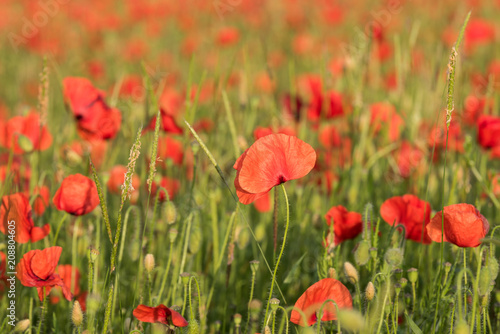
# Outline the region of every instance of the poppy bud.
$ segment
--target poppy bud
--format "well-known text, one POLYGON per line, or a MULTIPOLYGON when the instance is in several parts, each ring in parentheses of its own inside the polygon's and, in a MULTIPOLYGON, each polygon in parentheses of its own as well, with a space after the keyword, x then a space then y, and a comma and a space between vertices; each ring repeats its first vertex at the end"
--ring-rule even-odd
POLYGON ((373 260, 377 259, 378 255, 378 249, 375 247, 373 247, 369 249, 370 255, 370 256, 373 260))
POLYGON ((257 260, 252 260, 254 261, 250 261, 250 267, 253 275, 254 274, 257 272, 259 265, 260 262, 257 260))
POLYGON ((361 313, 354 309, 339 309, 338 319, 342 327, 349 332, 357 333, 361 332, 364 328, 365 322, 363 317, 361 313))
POLYGON ((403 255, 401 250, 397 248, 388 249, 385 255, 385 261, 390 265, 394 267, 398 267, 402 262, 403 258, 403 255))
POLYGON ((101 304, 100 296, 94 293, 89 295, 88 296, 86 302, 87 312, 91 314, 95 313, 100 308, 101 304))
POLYGON ((401 290, 401 285, 399 283, 395 283, 394 286, 396 294, 396 295, 400 295, 399 294, 401 290))
POLYGON ((150 274, 154 270, 155 264, 155 259, 153 255, 151 254, 147 254, 144 259, 144 266, 145 268, 147 273, 150 274))
POLYGON ((402 278, 403 270, 398 268, 397 268, 393 270, 392 273, 396 278, 398 280, 400 280, 402 278))
POLYGON ((455 334, 468 334, 469 332, 469 327, 467 323, 463 320, 460 320, 457 324, 455 328, 455 334))
POLYGON ((30 324, 30 320, 28 319, 23 319, 25 320, 18 321, 16 324, 15 329, 14 327, 14 332, 18 333, 22 333, 26 331, 29 328, 30 324))
POLYGON ((491 274, 487 267, 483 267, 480 273, 478 287, 480 296, 484 296, 488 294, 489 292, 491 281, 491 274))
POLYGON ((237 241, 238 246, 241 250, 245 249, 250 241, 250 233, 248 229, 246 228, 242 229, 241 229, 238 234, 237 241))
POLYGON ((413 285, 418 279, 418 270, 415 268, 410 268, 412 269, 408 269, 407 274, 408 272, 408 279, 413 285))
POLYGON ((491 279, 492 281, 496 280, 497 277, 499 272, 499 264, 495 257, 491 257, 488 259, 488 263, 487 267, 489 270, 491 274, 491 279))
POLYGON ((366 241, 361 241, 358 245, 358 247, 354 255, 355 256, 355 260, 357 264, 362 266, 368 263, 368 262, 370 258, 370 253, 369 255, 370 250, 369 243, 366 241))
POLYGON ((80 327, 82 325, 83 321, 83 313, 80 304, 77 300, 75 300, 72 311, 71 318, 73 323, 76 327, 80 327))
POLYGON ((358 273, 354 266, 349 262, 345 262, 344 265, 344 269, 346 277, 347 277, 352 284, 356 284, 358 282, 359 278, 358 273))
POLYGON ((187 333, 190 334, 199 334, 200 332, 200 327, 198 323, 195 319, 191 319, 187 327, 187 333))
POLYGON ((173 228, 169 229, 169 238, 171 243, 174 243, 178 234, 178 230, 173 228))
POLYGON ((251 316, 252 320, 256 321, 258 319, 260 311, 262 307, 262 303, 261 301, 257 299, 253 299, 249 304, 249 309, 251 316))
POLYGON ((335 268, 332 268, 332 267, 328 269, 328 277, 330 278, 337 279, 337 274, 335 268))
POLYGON ((198 226, 193 226, 190 237, 188 247, 189 245, 189 250, 191 254, 196 254, 200 250, 203 238, 201 230, 198 226))
POLYGON ((367 285, 365 292, 365 296, 368 301, 374 300, 373 299, 375 295, 375 290, 374 286, 372 282, 369 282, 367 285))
POLYGON ((272 332, 269 326, 265 326, 264 334, 271 334, 272 332))
POLYGON ((166 204, 165 211, 166 222, 169 224, 171 224, 175 223, 177 216, 177 211, 174 203, 170 201, 169 200, 166 204))
POLYGON ((26 136, 22 134, 18 134, 18 144, 21 149, 25 152, 29 152, 33 151, 34 147, 32 141, 26 136))
POLYGON ((280 303, 279 299, 275 298, 273 298, 269 301, 271 309, 272 312, 276 312, 280 303))

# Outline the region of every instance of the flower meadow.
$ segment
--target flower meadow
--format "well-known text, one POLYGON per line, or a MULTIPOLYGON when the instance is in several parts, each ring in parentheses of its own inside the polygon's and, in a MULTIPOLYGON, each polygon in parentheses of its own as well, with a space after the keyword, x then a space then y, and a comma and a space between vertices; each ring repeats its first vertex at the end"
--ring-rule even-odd
POLYGON ((2 0, 0 75, 3 83, 0 95, 0 333, 237 333, 393 333, 500 333, 499 243, 500 175, 500 1, 356 0, 230 0, 140 1, 54 0, 24 1, 2 0))

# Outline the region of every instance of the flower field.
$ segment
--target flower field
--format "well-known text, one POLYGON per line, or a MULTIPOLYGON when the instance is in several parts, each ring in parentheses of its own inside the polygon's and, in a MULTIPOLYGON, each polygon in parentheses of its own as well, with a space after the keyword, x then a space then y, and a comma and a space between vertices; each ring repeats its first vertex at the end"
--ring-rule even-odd
POLYGON ((500 182, 500 1, 358 0, 185 0, 105 1, 88 0, 0 0, 2 51, 0 55, 0 254, 0 333, 219 333, 223 334, 288 333, 413 333, 500 333, 499 244, 500 182))

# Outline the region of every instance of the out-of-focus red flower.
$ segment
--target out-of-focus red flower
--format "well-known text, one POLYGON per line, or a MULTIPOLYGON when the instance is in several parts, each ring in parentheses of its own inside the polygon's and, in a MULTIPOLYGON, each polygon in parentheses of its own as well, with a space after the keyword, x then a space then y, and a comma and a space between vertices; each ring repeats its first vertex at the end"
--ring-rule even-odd
POLYGON ((384 127, 388 124, 389 138, 391 141, 395 141, 399 139, 400 135, 400 128, 404 125, 404 121, 401 117, 396 111, 395 107, 391 104, 386 102, 373 103, 370 108, 371 116, 371 124, 374 128, 375 133, 377 133, 384 127))
POLYGON ((349 212, 346 208, 341 205, 335 206, 330 209, 325 216, 327 223, 330 226, 333 222, 334 234, 335 238, 334 240, 335 246, 343 242, 343 241, 353 239, 361 233, 363 228, 362 215, 356 212, 349 212))
POLYGON ((453 121, 450 124, 448 130, 446 124, 440 127, 439 126, 433 127, 427 141, 427 145, 431 150, 434 146, 436 150, 445 149, 447 148, 448 150, 458 152, 463 152, 463 146, 464 140, 459 122, 453 121), (448 141, 447 138, 447 131, 448 133, 448 141))
POLYGON ((46 186, 36 186, 34 189, 33 193, 36 197, 33 204, 33 208, 35 212, 38 216, 40 216, 44 214, 46 208, 48 207, 50 199, 50 192, 48 187, 46 186))
MULTIPOLYGON (((183 129, 178 125, 174 116, 168 113, 165 109, 161 108, 160 111, 161 122, 160 129, 167 133, 178 134, 183 134, 183 129)), ((150 131, 154 131, 156 124, 156 115, 151 118, 151 119, 147 127, 143 131, 143 133, 150 131)))
POLYGON ((426 228, 430 238, 436 242, 441 242, 441 237, 446 242, 454 244, 460 247, 476 247, 480 245, 480 240, 485 237, 489 230, 489 224, 486 218, 471 204, 453 204, 455 205, 446 206, 443 210, 438 212, 432 219, 426 228), (444 236, 442 233, 442 224, 444 220, 444 236))
POLYGON ((87 214, 94 210, 95 208, 100 202, 98 195, 97 188, 94 182, 89 178, 81 174, 75 174, 67 177, 62 182, 60 187, 56 192, 53 198, 53 203, 58 210, 65 211, 73 215, 78 216, 87 214))
MULTIPOLYGON (((406 234, 406 238, 413 241, 422 242, 422 227, 429 225, 431 210, 430 204, 414 195, 406 194, 406 195, 393 197, 385 201, 380 208, 381 217, 391 226, 400 224, 405 227, 406 234)), ((430 237, 424 229, 423 238, 423 243, 426 244, 432 243, 430 237)))
POLYGON ((121 97, 130 98, 135 101, 142 101, 144 97, 145 91, 143 84, 142 76, 136 75, 131 75, 124 78, 119 93, 121 97))
POLYGON ((51 225, 47 224, 42 227, 35 226, 32 217, 32 209, 27 196, 23 193, 16 193, 11 195, 6 195, 2 197, 2 201, 0 209, 0 230, 4 235, 9 235, 11 230, 10 227, 13 225, 15 233, 14 240, 18 243, 36 242, 42 239, 49 234, 51 225), (15 224, 8 224, 13 221, 15 224))
POLYGON ((181 165, 183 160, 184 154, 184 148, 182 143, 176 139, 169 136, 161 136, 158 141, 158 155, 162 160, 171 159, 175 165, 181 165))
POLYGON ((478 141, 480 145, 484 148, 488 149, 493 147, 500 146, 500 117, 486 115, 482 115, 477 122, 477 131, 478 141))
POLYGON ((473 95, 469 95, 466 99, 464 105, 463 117, 462 118, 465 124, 470 125, 476 125, 479 118, 482 114, 486 114, 490 113, 493 109, 494 103, 494 99, 479 98, 473 95))
POLYGON ((0 292, 2 297, 4 292, 7 285, 7 281, 6 270, 7 258, 6 254, 0 251, 0 292))
MULTIPOLYGON (((346 308, 352 308, 352 298, 348 289, 338 280, 331 278, 325 278, 310 286, 299 298, 295 304, 291 314, 290 321, 303 327, 313 325, 317 320, 317 313, 323 304, 330 299, 336 302, 339 309, 346 308), (303 318, 298 310, 302 311, 305 315, 305 319, 303 318)), ((336 308, 333 303, 329 302, 324 305, 322 310, 323 314, 321 321, 327 321, 336 320, 337 318, 336 308)))
POLYGON ((151 193, 153 198, 156 198, 157 191, 160 191, 159 195, 159 201, 164 202, 167 198, 165 191, 166 191, 170 200, 174 199, 180 188, 180 180, 174 179, 167 177, 162 177, 158 186, 157 182, 153 181, 151 188, 151 193), (165 190, 158 188, 160 187, 164 188, 165 190))
POLYGON ((306 33, 300 33, 302 34, 295 35, 293 39, 292 48, 295 54, 300 55, 311 54, 309 53, 313 52, 315 46, 315 42, 313 38, 310 34, 306 33))
POLYGON ((59 247, 59 245, 41 250, 32 250, 25 254, 16 267, 17 277, 20 280, 21 284, 27 287, 37 287, 39 299, 42 301, 44 297, 43 292, 44 287, 47 296, 52 288, 53 287, 57 286, 61 287, 65 298, 68 300, 72 300, 72 294, 59 275, 54 272, 56 268, 63 248, 59 247))
POLYGON ((31 170, 30 166, 27 161, 20 156, 15 155, 12 158, 11 164, 9 166, 9 153, 5 153, 0 155, 0 181, 4 182, 7 178, 8 179, 12 180, 12 184, 19 187, 19 189, 27 190, 30 186, 31 174, 31 170))
POLYGON ((214 124, 212 120, 208 118, 201 118, 193 124, 193 128, 197 133, 202 132, 209 132, 213 130, 214 124))
POLYGON ((21 154, 33 150, 42 151, 48 149, 52 143, 52 137, 46 126, 41 126, 38 112, 31 112, 25 116, 17 116, 13 117, 7 121, 2 121, 0 118, 0 146, 13 150, 14 154, 21 154), (20 143, 20 135, 28 139, 31 147, 27 147, 20 143))
POLYGON ((133 314, 139 321, 151 323, 160 323, 169 326, 182 327, 186 327, 188 323, 179 313, 169 308, 162 304, 155 307, 149 307, 141 304, 136 308, 134 309, 133 314))
POLYGON ((276 85, 275 81, 271 77, 268 72, 264 71, 263 71, 256 74, 254 81, 256 87, 260 92, 267 93, 272 93, 275 89, 276 85))
POLYGON ((239 38, 239 32, 236 28, 232 27, 224 27, 218 31, 216 39, 217 44, 223 46, 229 46, 234 44, 238 42, 239 38))
POLYGON ((104 93, 95 88, 89 80, 85 78, 68 77, 63 80, 65 102, 68 103, 76 121, 79 135, 84 139, 89 140, 102 140, 111 139, 115 137, 120 128, 121 122, 121 113, 118 109, 108 107, 104 100, 104 93))
POLYGON ((257 127, 254 131, 254 139, 257 140, 261 138, 271 134, 278 133, 284 134, 290 136, 296 136, 295 130, 293 128, 287 127, 280 127, 275 131, 270 127, 257 127))
POLYGON ((293 121, 298 122, 300 121, 303 103, 302 99, 298 96, 291 96, 290 94, 286 94, 282 99, 282 103, 284 111, 285 116, 289 117, 290 118, 291 117, 293 121))
POLYGON ((296 137, 283 134, 272 134, 259 139, 238 158, 233 167, 237 172, 234 183, 240 202, 244 204, 249 204, 261 197, 272 188, 287 181, 300 178, 308 174, 315 164, 316 160, 316 153, 311 146, 296 137))
MULTIPOLYGON (((74 298, 79 301, 81 308, 85 313, 86 307, 86 298, 87 292, 80 289, 80 280, 81 276, 80 272, 78 268, 71 265, 58 265, 56 269, 56 273, 60 276, 63 281, 66 288, 72 293, 74 298), (72 278, 74 273, 74 279, 72 278)), ((58 303, 59 297, 52 294, 50 299, 53 304, 58 303)))
POLYGON ((409 177, 413 171, 415 169, 419 166, 425 154, 417 147, 413 145, 407 141, 403 141, 400 148, 397 153, 397 162, 399 170, 400 175, 405 178, 409 177))
MULTIPOLYGON (((110 172, 110 176, 108 180, 107 185, 109 192, 113 194, 121 194, 122 189, 121 188, 124 183, 125 179, 125 175, 127 171, 127 167, 121 165, 117 165, 112 168, 110 172)), ((132 204, 136 203, 139 195, 140 179, 135 173, 132 177, 132 186, 134 190, 132 191, 131 200, 132 204)))
POLYGON ((342 139, 335 126, 335 125, 331 124, 324 127, 320 130, 319 137, 319 141, 324 147, 328 149, 338 147, 340 147, 342 143, 342 139))
POLYGON ((164 110, 166 114, 170 115, 174 117, 180 114, 183 108, 185 100, 184 96, 175 89, 170 87, 166 87, 159 99, 160 109, 164 110))

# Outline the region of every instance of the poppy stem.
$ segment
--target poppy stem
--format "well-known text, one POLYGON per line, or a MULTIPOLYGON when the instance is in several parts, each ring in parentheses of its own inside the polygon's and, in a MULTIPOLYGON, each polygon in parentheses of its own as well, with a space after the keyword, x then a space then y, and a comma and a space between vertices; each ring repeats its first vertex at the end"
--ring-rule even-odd
POLYGON ((274 260, 276 258, 277 240, 278 220, 278 192, 276 186, 274 189, 274 211, 273 215, 274 225, 273 231, 274 231, 274 257, 273 256, 274 260))
POLYGON ((463 296, 464 298, 464 313, 466 316, 467 312, 467 300, 466 302, 467 296, 467 267, 466 256, 466 252, 467 248, 464 247, 463 250, 463 256, 464 274, 464 283, 465 292, 463 296))
MULTIPOLYGON (((264 319, 267 319, 267 316, 269 311, 270 301, 272 297, 273 290, 276 276, 280 261, 284 251, 288 231, 289 223, 289 202, 285 187, 283 183, 281 185, 285 199, 286 205, 286 221, 285 230, 283 238, 283 240, 280 252, 277 260, 275 266, 272 279, 270 291, 266 308, 266 311, 264 319)), ((276 195, 275 198, 277 197, 276 195)))
POLYGON ((41 309, 41 314, 38 325, 37 334, 40 334, 41 332, 42 325, 44 320, 44 318, 48 304, 48 302, 47 304, 48 299, 46 295, 46 287, 43 287, 43 303, 41 309))

